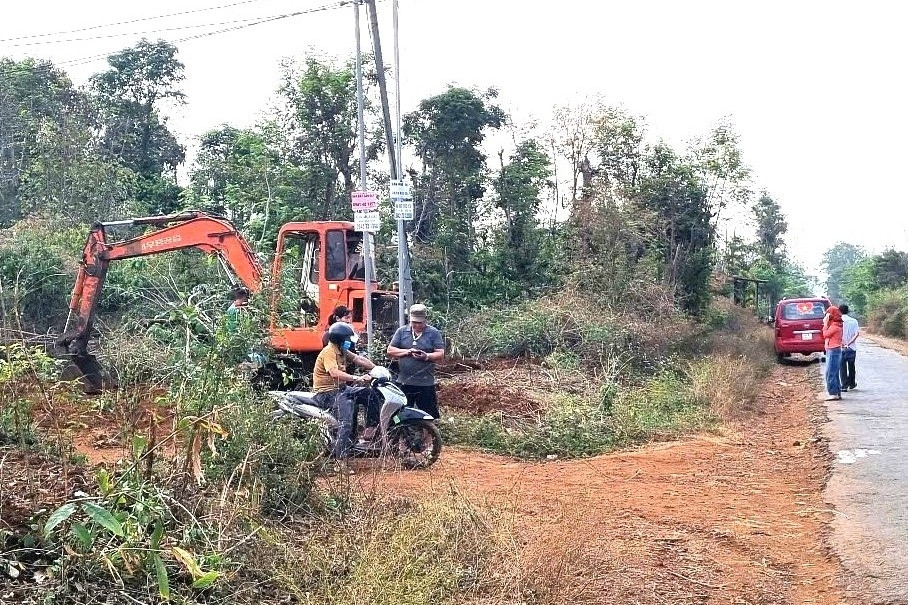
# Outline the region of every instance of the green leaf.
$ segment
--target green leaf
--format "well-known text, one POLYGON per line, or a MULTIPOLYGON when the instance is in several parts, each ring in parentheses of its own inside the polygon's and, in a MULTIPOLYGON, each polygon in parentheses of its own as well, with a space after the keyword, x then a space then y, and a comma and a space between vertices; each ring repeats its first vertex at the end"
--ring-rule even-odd
POLYGON ((49 517, 44 527, 44 534, 49 535, 50 533, 56 526, 65 521, 76 511, 76 503, 67 503, 55 510, 49 517))
POLYGON ((210 587, 219 576, 219 572, 215 571, 210 571, 203 574, 196 580, 192 584, 193 588, 200 589, 204 589, 210 587))
POLYGON ((165 566, 159 554, 156 552, 151 554, 155 570, 159 593, 163 599, 168 599, 170 595, 170 590, 168 574, 165 566))
POLYGON ((106 470, 102 468, 97 472, 96 476, 101 494, 105 496, 111 491, 111 486, 109 474, 106 470))
POLYGON ((93 541, 91 533, 83 523, 75 523, 72 527, 72 532, 79 541, 84 551, 91 548, 93 541))
POLYGON ((86 502, 82 504, 83 509, 91 519, 118 537, 122 537, 124 533, 122 526, 118 520, 106 509, 95 504, 86 502))
POLYGON ((159 519, 155 523, 155 528, 151 537, 150 546, 153 551, 159 549, 161 541, 163 537, 164 530, 163 525, 159 519))

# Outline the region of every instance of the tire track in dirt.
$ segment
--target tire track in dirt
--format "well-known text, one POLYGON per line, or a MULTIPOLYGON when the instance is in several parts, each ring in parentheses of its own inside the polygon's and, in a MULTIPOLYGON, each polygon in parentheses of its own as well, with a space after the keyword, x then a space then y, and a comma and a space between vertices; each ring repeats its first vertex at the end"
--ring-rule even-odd
POLYGON ((362 466, 356 480, 366 488, 414 497, 441 497, 455 489, 473 502, 513 513, 526 565, 564 566, 573 571, 559 576, 565 603, 669 603, 834 604, 851 602, 843 595, 846 582, 839 563, 826 546, 827 523, 835 513, 825 506, 820 494, 828 472, 829 454, 816 429, 823 413, 814 396, 816 366, 778 366, 765 382, 759 397, 761 412, 725 427, 719 435, 703 435, 684 441, 660 443, 583 460, 524 463, 496 456, 447 447, 436 466, 424 472, 390 472, 362 466))

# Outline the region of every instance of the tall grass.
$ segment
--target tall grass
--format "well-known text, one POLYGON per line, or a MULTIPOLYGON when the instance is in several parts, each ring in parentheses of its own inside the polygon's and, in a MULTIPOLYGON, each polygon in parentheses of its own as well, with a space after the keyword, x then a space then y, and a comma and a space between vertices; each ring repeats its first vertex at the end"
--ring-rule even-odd
POLYGON ((678 316, 666 315, 654 323, 636 322, 630 317, 616 316, 603 320, 606 324, 582 326, 570 309, 582 308, 578 301, 565 305, 563 301, 532 304, 520 309, 526 317, 512 322, 506 313, 494 329, 483 330, 476 324, 465 334, 476 350, 491 354, 512 347, 545 355, 542 366, 555 381, 541 396, 545 403, 537 416, 516 418, 501 413, 477 416, 459 415, 448 417, 442 428, 447 441, 525 458, 590 456, 633 443, 676 438, 691 432, 715 430, 722 419, 735 419, 754 410, 759 381, 773 367, 772 332, 748 312, 725 303, 712 309, 708 324, 695 324, 678 316), (502 326, 533 328, 524 333, 512 331, 503 339, 502 326))

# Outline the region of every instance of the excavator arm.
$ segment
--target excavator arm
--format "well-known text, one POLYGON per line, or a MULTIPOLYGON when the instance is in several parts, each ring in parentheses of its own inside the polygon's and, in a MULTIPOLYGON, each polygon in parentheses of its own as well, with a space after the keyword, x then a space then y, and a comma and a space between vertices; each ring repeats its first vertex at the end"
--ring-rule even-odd
POLYGON ((72 330, 68 329, 59 342, 65 347, 93 390, 100 390, 100 365, 88 352, 88 343, 101 293, 111 261, 155 254, 189 248, 196 248, 208 254, 219 254, 251 292, 260 291, 262 283, 262 271, 248 243, 229 221, 200 212, 185 212, 179 214, 139 218, 120 221, 96 223, 91 229, 84 248, 80 267, 69 305, 71 316, 75 321, 72 330), (139 225, 162 226, 162 228, 128 240, 113 242, 107 242, 107 228, 139 225))

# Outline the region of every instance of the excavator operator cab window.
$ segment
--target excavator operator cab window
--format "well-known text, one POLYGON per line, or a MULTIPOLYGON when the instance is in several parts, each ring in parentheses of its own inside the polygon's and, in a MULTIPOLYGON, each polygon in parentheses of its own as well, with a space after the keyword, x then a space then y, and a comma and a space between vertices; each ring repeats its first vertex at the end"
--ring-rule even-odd
POLYGON ((286 235, 282 247, 278 307, 279 324, 283 327, 303 327, 317 325, 319 321, 319 258, 320 238, 318 232, 293 232, 286 235))
POLYGON ((347 267, 346 248, 344 232, 340 230, 331 230, 326 233, 326 246, 327 250, 326 261, 326 279, 330 281, 338 281, 346 279, 347 275, 346 271, 347 267))

